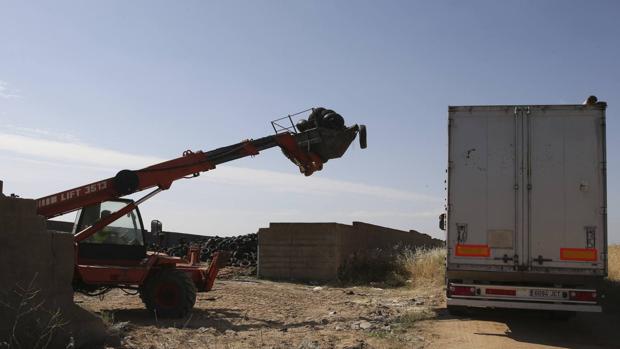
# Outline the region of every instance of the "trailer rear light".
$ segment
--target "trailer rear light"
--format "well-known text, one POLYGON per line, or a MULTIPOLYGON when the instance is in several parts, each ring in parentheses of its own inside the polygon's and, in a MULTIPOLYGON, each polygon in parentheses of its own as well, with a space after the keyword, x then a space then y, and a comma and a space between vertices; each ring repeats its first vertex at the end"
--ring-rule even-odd
POLYGON ((465 286, 450 286, 449 291, 450 289, 450 295, 455 296, 475 296, 476 294, 476 289, 475 287, 465 286))
POLYGON ((582 301, 595 302, 597 299, 597 295, 595 291, 570 291, 569 294, 569 299, 573 301, 582 301))
POLYGON ((485 290, 485 294, 490 295, 513 296, 516 296, 516 290, 514 289, 500 289, 488 288, 485 290))

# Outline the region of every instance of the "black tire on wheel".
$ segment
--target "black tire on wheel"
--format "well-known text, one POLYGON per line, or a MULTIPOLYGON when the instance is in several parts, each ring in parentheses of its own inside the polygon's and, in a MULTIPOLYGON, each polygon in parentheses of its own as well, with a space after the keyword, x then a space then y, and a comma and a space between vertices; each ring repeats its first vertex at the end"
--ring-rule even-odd
POLYGON ((320 127, 322 123, 324 115, 325 109, 323 108, 315 108, 309 116, 308 119, 309 126, 308 128, 320 127))
POLYGON ((191 278, 185 273, 176 269, 163 269, 148 277, 140 291, 140 296, 147 309, 155 314, 159 317, 178 318, 185 317, 191 310, 195 303, 197 290, 191 278))
POLYGON ((342 116, 336 113, 331 113, 324 116, 324 124, 329 128, 336 130, 340 130, 344 128, 345 128, 344 119, 342 116))

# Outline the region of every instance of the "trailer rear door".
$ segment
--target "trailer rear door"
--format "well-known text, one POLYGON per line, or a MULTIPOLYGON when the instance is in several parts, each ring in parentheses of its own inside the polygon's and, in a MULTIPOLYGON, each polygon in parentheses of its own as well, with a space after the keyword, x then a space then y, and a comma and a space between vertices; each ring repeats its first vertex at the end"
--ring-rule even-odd
POLYGON ((605 215, 605 186, 604 109, 581 106, 530 107, 522 114, 529 137, 527 141, 528 187, 527 197, 529 208, 527 213, 529 237, 528 259, 533 270, 554 267, 576 269, 605 269, 606 238, 605 215))
POLYGON ((448 242, 450 252, 448 258, 450 265, 474 265, 495 269, 499 266, 511 268, 514 262, 515 255, 520 255, 521 243, 519 236, 518 208, 521 204, 520 189, 517 184, 520 177, 518 162, 521 161, 518 150, 520 127, 513 108, 481 107, 451 107, 449 122, 449 145, 448 242))

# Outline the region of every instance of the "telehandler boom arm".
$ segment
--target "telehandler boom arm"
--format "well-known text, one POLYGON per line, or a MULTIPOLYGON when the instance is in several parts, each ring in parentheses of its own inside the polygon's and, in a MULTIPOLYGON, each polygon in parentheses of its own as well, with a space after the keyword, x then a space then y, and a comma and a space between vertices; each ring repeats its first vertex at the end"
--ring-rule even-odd
POLYGON ((301 172, 307 176, 322 169, 323 164, 329 160, 342 156, 358 133, 361 133, 360 142, 365 149, 365 127, 356 125, 349 127, 344 126, 344 121, 341 116, 330 110, 314 108, 308 120, 304 120, 295 127, 290 119, 291 127, 282 127, 276 122, 272 122, 276 134, 253 140, 248 140, 206 152, 186 150, 181 157, 150 166, 139 170, 122 170, 114 177, 81 186, 37 199, 37 209, 39 214, 50 218, 71 212, 86 206, 118 198, 137 192, 153 188, 157 188, 141 199, 106 217, 102 218, 94 225, 75 235, 76 243, 87 238, 118 218, 134 209, 138 205, 162 190, 169 189, 174 181, 184 178, 196 177, 202 172, 214 169, 217 165, 245 157, 257 155, 263 150, 279 146, 285 155, 299 167, 301 172))

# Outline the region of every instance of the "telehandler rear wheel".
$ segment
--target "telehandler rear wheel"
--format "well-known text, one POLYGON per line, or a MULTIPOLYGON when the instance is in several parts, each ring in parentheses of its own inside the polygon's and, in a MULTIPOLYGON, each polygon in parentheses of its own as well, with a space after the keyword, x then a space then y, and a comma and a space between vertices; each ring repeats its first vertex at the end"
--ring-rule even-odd
POLYGON ((140 297, 148 310, 155 313, 159 317, 167 317, 178 318, 185 317, 191 310, 195 304, 196 296, 196 288, 190 277, 185 273, 176 269, 163 269, 148 277, 145 283, 140 289, 140 297))

